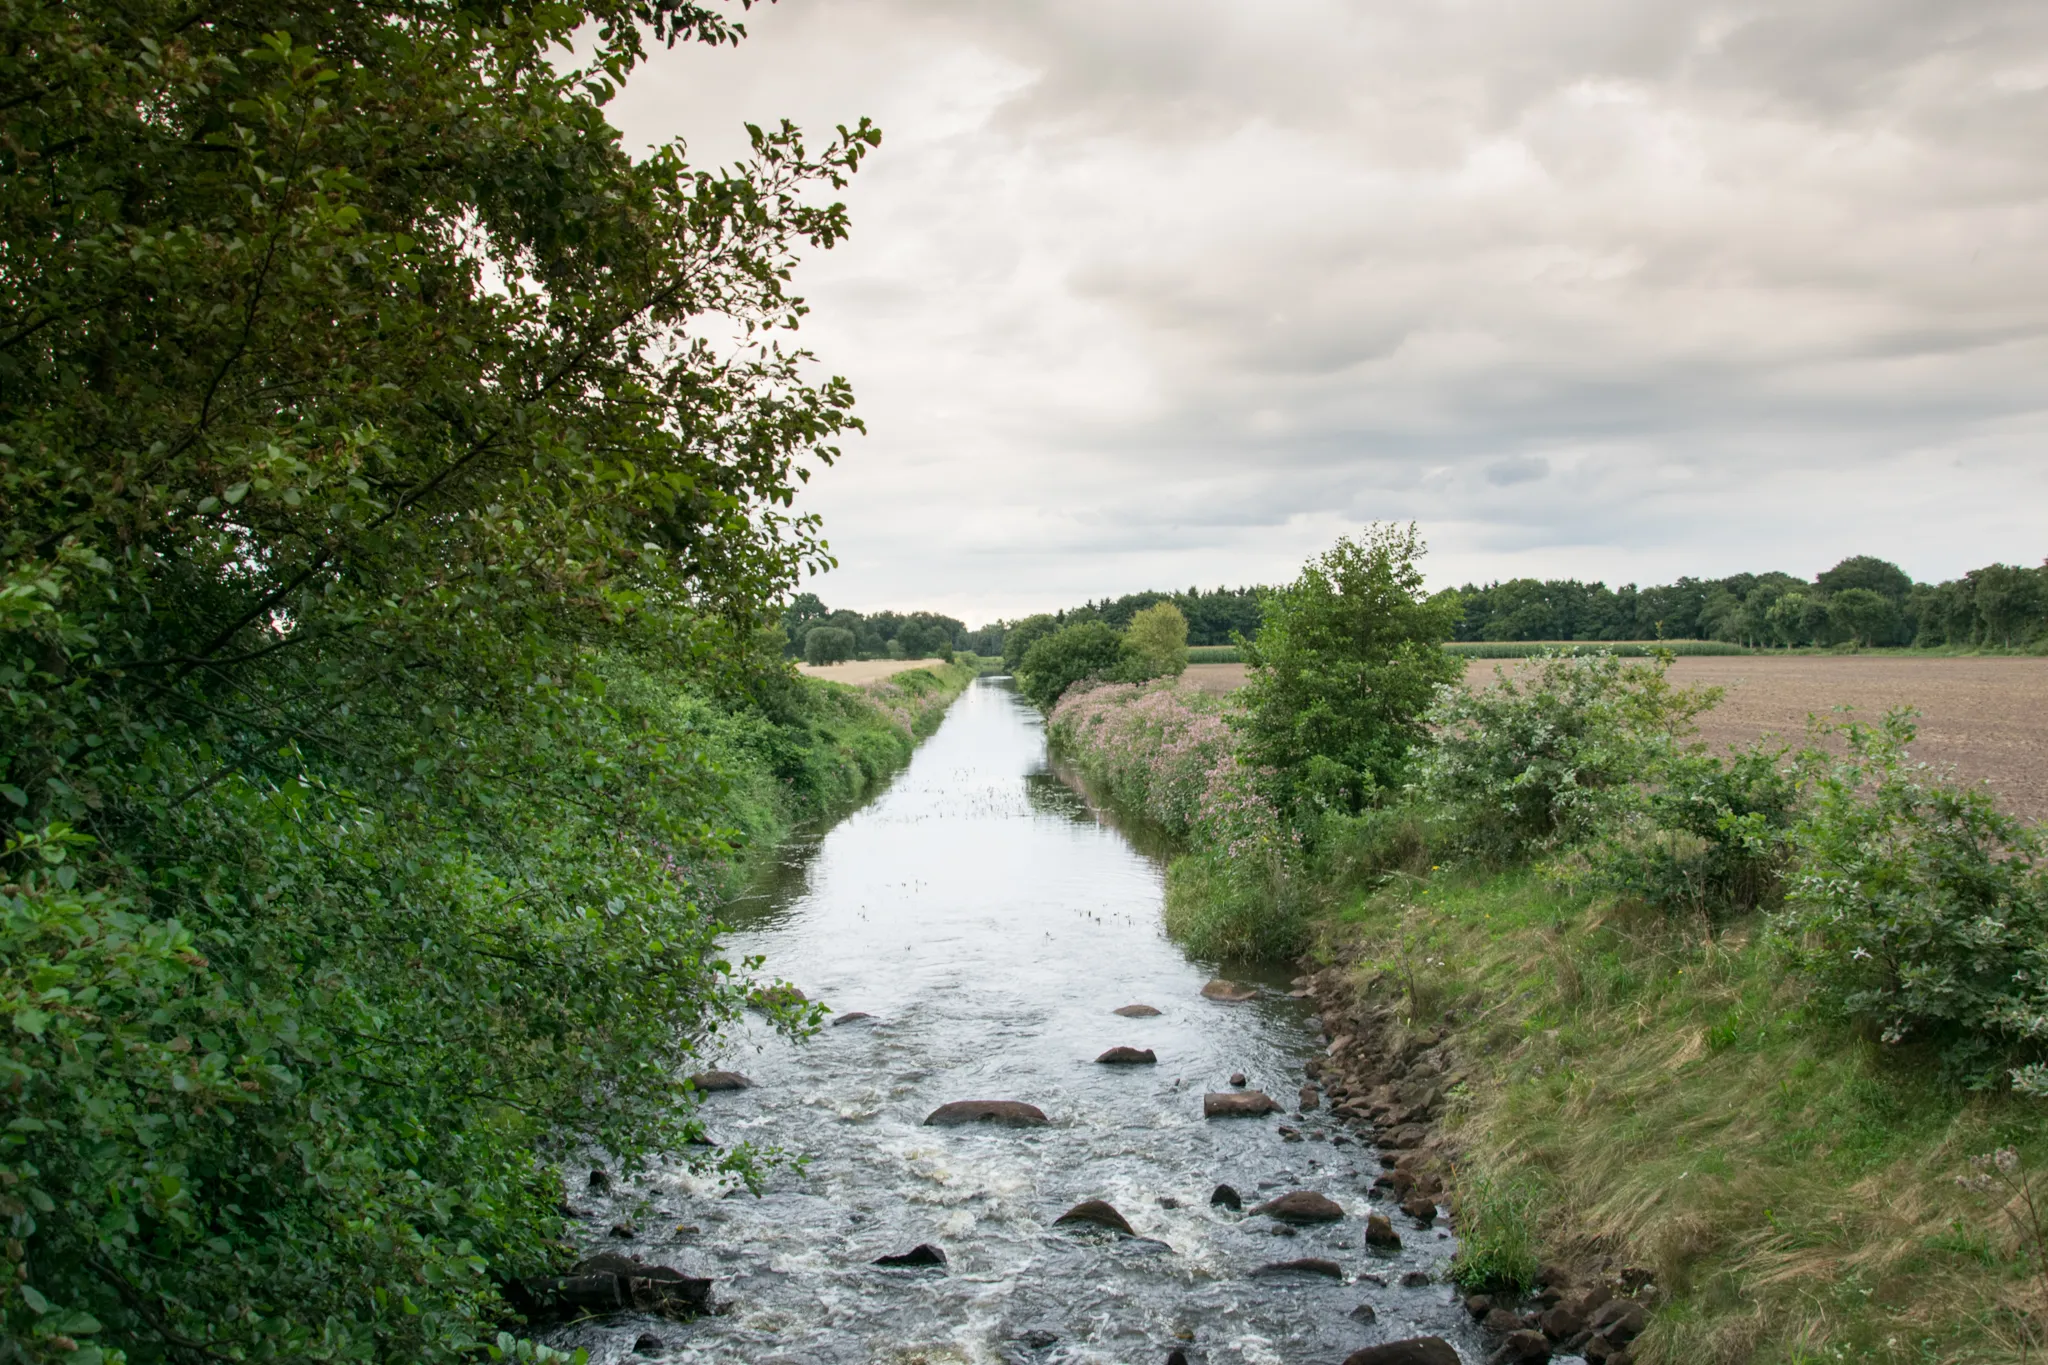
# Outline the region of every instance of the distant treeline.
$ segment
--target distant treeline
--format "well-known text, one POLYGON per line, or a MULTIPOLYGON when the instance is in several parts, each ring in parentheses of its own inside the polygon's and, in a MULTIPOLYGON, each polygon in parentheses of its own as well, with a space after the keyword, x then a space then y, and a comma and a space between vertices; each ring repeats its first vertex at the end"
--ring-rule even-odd
POLYGON ((1993 564, 1940 584, 1917 584, 1896 564, 1871 556, 1854 556, 1809 581, 1784 573, 1740 574, 1718 579, 1681 578, 1671 585, 1610 589, 1597 581, 1517 579, 1458 589, 1463 611, 1454 638, 1459 641, 1703 639, 1753 646, 1897 645, 2010 648, 2048 641, 2048 566, 2033 568, 1993 564))
POLYGON ((1187 620, 1190 646, 1229 645, 1235 632, 1250 638, 1258 633, 1261 587, 1200 589, 1190 588, 1183 593, 1141 592, 1063 610, 970 629, 956 618, 930 612, 864 614, 848 610, 831 611, 814 593, 799 594, 784 611, 782 622, 788 641, 786 654, 804 659, 820 653, 836 658, 931 657, 947 649, 992 656, 1007 655, 1013 643, 1020 658, 1022 646, 1060 626, 1096 620, 1124 630, 1138 612, 1165 600, 1176 605, 1187 620), (824 649, 811 648, 807 636, 819 627, 846 631, 852 643, 833 637, 818 642, 824 649))
MULTIPOLYGON (((1521 578, 1456 589, 1462 612, 1452 638, 1462 642, 1712 640, 1748 647, 1887 646, 2014 648, 2048 644, 2048 568, 1992 564, 1938 584, 1915 583, 1897 564, 1871 556, 1854 556, 1809 581, 1780 571, 1645 586, 1521 578)), ((806 635, 819 625, 846 631, 850 641, 832 639, 832 657, 927 657, 948 649, 1004 657, 1014 666, 1032 642, 1066 625, 1098 621, 1124 630, 1136 613, 1161 601, 1172 602, 1187 620, 1190 648, 1217 647, 1258 636, 1264 587, 1138 593, 971 629, 955 618, 933 613, 829 611, 814 593, 797 596, 783 616, 790 654, 806 658, 806 635)))

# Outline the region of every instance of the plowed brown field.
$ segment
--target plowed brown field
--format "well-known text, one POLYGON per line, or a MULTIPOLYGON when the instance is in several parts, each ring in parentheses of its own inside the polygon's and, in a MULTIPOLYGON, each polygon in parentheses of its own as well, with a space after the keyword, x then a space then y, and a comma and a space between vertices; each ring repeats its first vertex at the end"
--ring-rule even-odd
MULTIPOLYGON (((1922 711, 1914 757, 1953 767, 1963 779, 1988 781, 2007 810, 2031 820, 2048 819, 2048 658, 1918 658, 1894 656, 1758 656, 1679 658, 1670 673, 1677 684, 1720 684, 1727 692, 1718 707, 1702 717, 1701 733, 1712 745, 1746 744, 1769 732, 1797 743, 1804 734, 1808 715, 1847 705, 1873 719, 1892 706, 1911 705, 1922 711)), ((1207 691, 1227 692, 1242 684, 1246 670, 1242 665, 1191 665, 1185 682, 1207 691)), ((1473 660, 1467 670, 1468 683, 1484 686, 1497 663, 1513 669, 1514 661, 1473 660)))

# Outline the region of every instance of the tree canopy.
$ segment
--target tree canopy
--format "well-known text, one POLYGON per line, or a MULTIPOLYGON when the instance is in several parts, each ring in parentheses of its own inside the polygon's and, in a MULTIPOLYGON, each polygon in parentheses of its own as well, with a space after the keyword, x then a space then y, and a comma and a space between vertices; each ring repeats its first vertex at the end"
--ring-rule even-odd
POLYGON ((0 3, 0 798, 11 819, 0 858, 0 961, 14 1033, 1 1061, 18 1120, 0 1140, 6 1334, 37 1360, 90 1335, 139 1359, 472 1359, 503 1311, 496 1285, 551 1261, 559 1222, 551 1153, 586 1140, 626 1156, 689 1133, 674 1058, 724 1025, 744 997, 703 901, 732 840, 702 725, 660 679, 681 677, 772 710, 785 685, 758 628, 801 571, 830 563, 815 521, 790 511, 794 490, 856 423, 850 392, 786 339, 805 309, 788 284, 799 250, 837 243, 848 223, 833 195, 879 137, 865 122, 814 148, 790 125, 755 129, 743 165, 695 169, 678 143, 630 157, 603 110, 652 42, 728 45, 743 32, 727 13, 673 0, 572 4, 0 3))

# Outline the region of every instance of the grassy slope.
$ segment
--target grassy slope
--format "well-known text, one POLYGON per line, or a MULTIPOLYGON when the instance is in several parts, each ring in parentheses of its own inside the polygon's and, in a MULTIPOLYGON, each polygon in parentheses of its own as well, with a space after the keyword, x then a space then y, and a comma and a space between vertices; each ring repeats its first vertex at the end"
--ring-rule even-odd
POLYGON ((794 676, 761 707, 735 708, 682 689, 653 683, 671 725, 696 739, 727 783, 716 804, 737 854, 716 878, 725 891, 744 881, 757 858, 768 854, 798 823, 832 817, 868 798, 909 758, 918 741, 935 729, 947 707, 981 671, 978 661, 968 658, 951 665, 937 663, 858 687, 794 676))
POLYGON ((1439 873, 1347 899, 1327 927, 1329 949, 1378 994, 1401 996, 1417 1023, 1449 1022, 1471 1076, 1449 1120, 1474 1175, 1540 1189, 1538 1240, 1546 1258, 1649 1266, 1674 1297, 1636 1351, 1649 1362, 2019 1361, 2024 1312, 2044 1307, 2022 1246, 1986 1199, 1956 1186, 1972 1155, 2014 1144, 2031 1170, 2048 1160, 2048 1134, 2039 1103, 1961 1093, 1943 1085, 1923 1064, 1812 1017, 1756 924, 1738 925, 1715 938, 1607 900, 1575 897, 1527 870, 1495 875, 1439 873))

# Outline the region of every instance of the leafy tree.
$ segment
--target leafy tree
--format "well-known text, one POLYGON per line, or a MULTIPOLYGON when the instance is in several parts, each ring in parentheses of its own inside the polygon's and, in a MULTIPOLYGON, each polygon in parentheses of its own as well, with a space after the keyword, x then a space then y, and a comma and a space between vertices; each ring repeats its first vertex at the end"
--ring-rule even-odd
POLYGON ((798 484, 855 422, 844 382, 818 376, 785 335, 804 309, 786 286, 799 249, 839 241, 847 218, 831 196, 878 137, 865 123, 814 150, 788 125, 755 131, 743 165, 702 172, 674 144, 633 159, 603 110, 653 40, 730 43, 738 26, 685 0, 499 6, 252 1, 0 4, 0 797, 0 984, 14 1032, 0 1069, 15 1120, 0 1137, 0 1183, 14 1227, 0 1258, 0 1329, 13 1356, 71 1358, 58 1339, 88 1331, 137 1360, 478 1359, 504 1310, 495 1285, 558 1259, 559 1156, 585 1142, 622 1155, 683 1148, 695 1132, 676 1061, 735 1018, 745 985, 719 951, 706 897, 734 836, 679 677, 761 712, 784 705, 785 671, 758 629, 803 570, 829 563, 814 520, 788 511, 798 484))
POLYGON ((1859 646, 1875 644, 1890 639, 1896 627, 1897 611, 1893 602, 1873 589, 1853 587, 1834 593, 1827 603, 1828 619, 1836 634, 1859 646))
POLYGON ((1822 593, 1831 596, 1853 589, 1869 590, 1876 593, 1896 607, 1904 601, 1912 586, 1911 578, 1894 563, 1872 556, 1855 556, 1843 560, 1832 568, 1818 575, 1815 582, 1822 593))
POLYGON ((1141 666, 1148 676, 1177 676, 1186 669, 1188 629, 1187 620, 1172 601, 1161 601, 1136 613, 1125 633, 1126 640, 1141 662, 1141 666))
POLYGON ((1021 673, 1024 658, 1033 644, 1056 631, 1060 626, 1050 614, 1035 614, 1010 624, 1004 636, 1003 657, 1006 670, 1014 674, 1021 673))
POLYGON ((1455 594, 1427 598, 1416 561, 1424 550, 1414 528, 1374 525, 1358 541, 1346 538, 1308 564, 1297 581, 1268 595, 1260 635, 1245 651, 1251 670, 1239 721, 1250 762, 1271 771, 1275 797, 1285 806, 1354 811, 1406 778, 1409 753, 1425 737, 1420 718, 1437 688, 1461 677, 1462 662, 1442 649, 1460 611, 1455 594))
POLYGON ((1085 679, 1129 680, 1143 673, 1143 662, 1120 632, 1101 621, 1087 621, 1065 626, 1036 640, 1025 654, 1018 672, 1019 688, 1027 698, 1042 709, 1049 710, 1069 687, 1085 679))
POLYGON ((804 655, 806 662, 815 665, 826 665, 852 659, 855 651, 855 639, 851 631, 826 625, 811 628, 804 638, 804 655))

